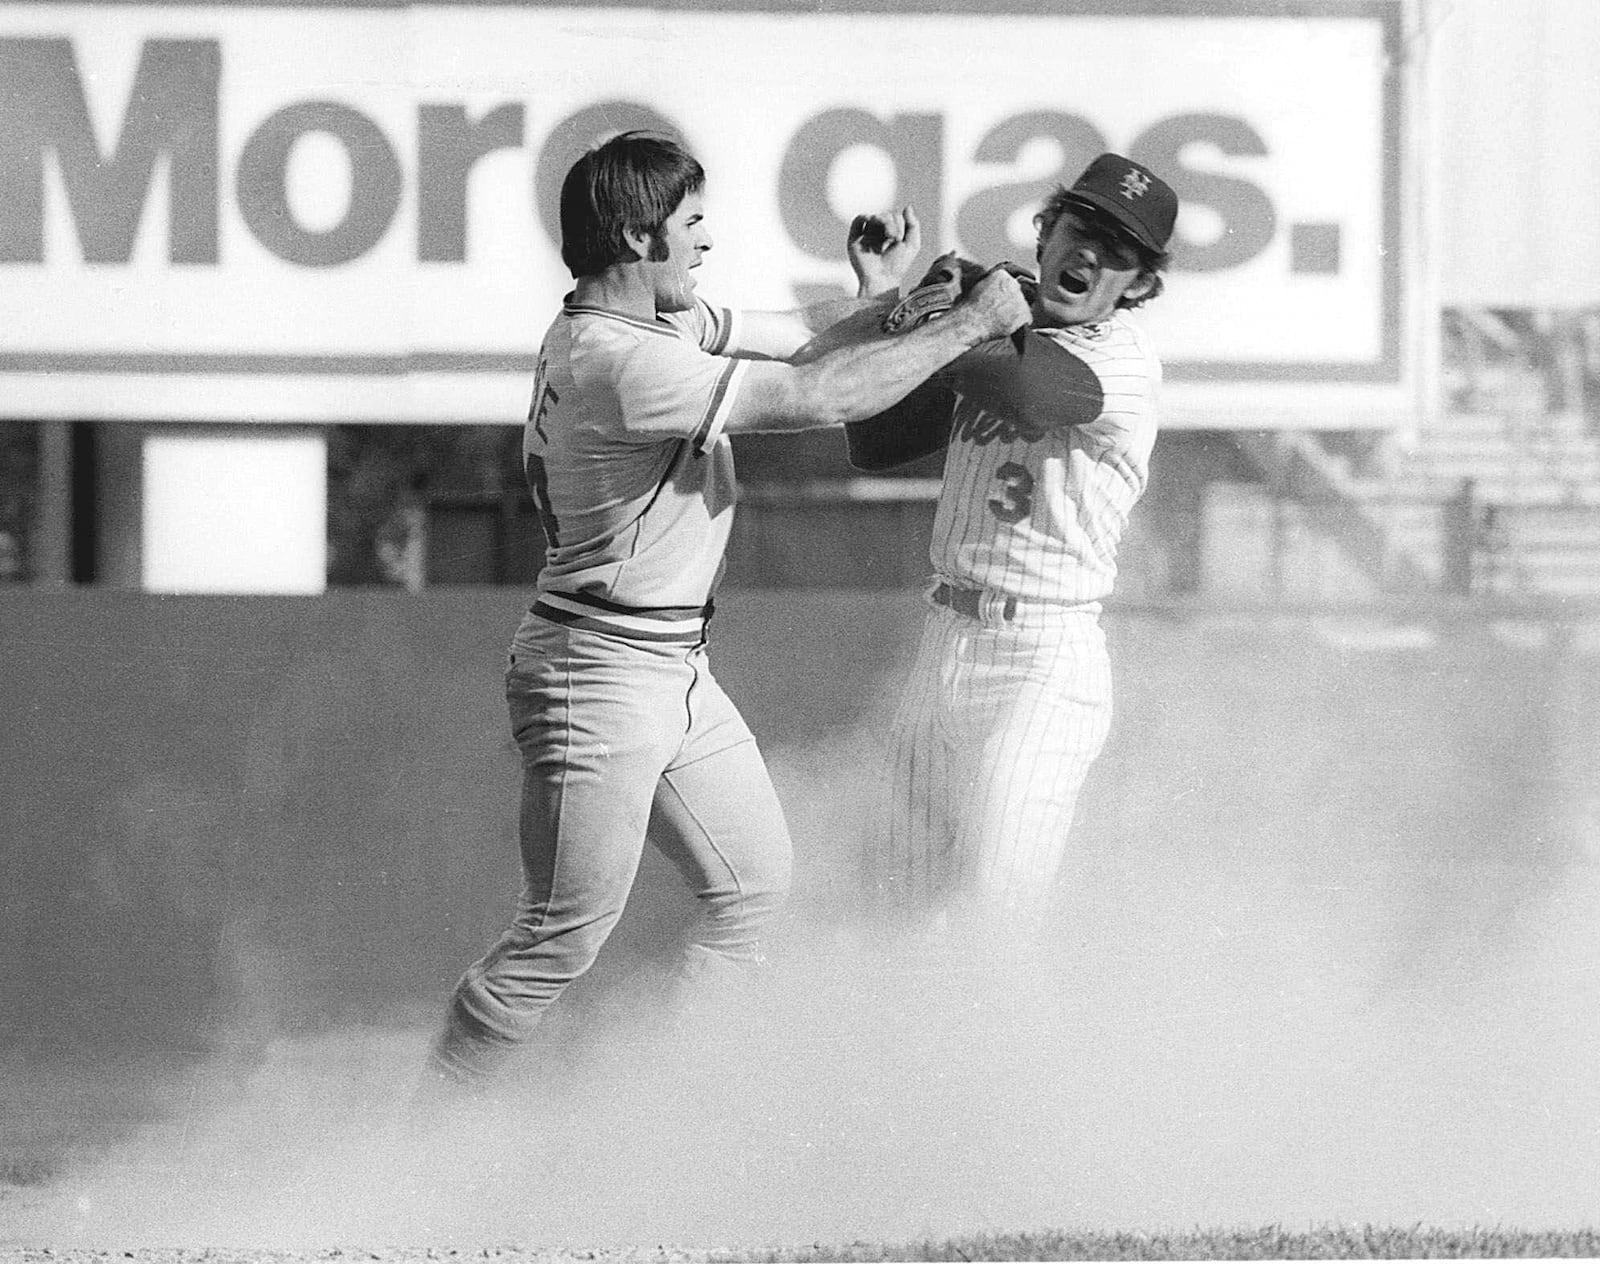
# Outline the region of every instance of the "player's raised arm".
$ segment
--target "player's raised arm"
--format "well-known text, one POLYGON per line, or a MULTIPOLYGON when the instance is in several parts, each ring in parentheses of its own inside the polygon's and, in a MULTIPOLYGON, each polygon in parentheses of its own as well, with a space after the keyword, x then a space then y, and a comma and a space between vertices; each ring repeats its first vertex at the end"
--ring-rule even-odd
POLYGON ((847 239, 847 256, 858 281, 858 296, 865 298, 897 294, 900 285, 921 249, 922 241, 920 223, 912 206, 908 205, 896 212, 857 216, 852 222, 847 239))
POLYGON ((749 365, 725 428, 729 433, 798 430, 835 426, 882 412, 947 363, 986 341, 1004 337, 1028 323, 1030 307, 1015 277, 998 268, 973 286, 945 317, 896 337, 880 337, 857 344, 838 347, 801 364, 761 363, 749 365))

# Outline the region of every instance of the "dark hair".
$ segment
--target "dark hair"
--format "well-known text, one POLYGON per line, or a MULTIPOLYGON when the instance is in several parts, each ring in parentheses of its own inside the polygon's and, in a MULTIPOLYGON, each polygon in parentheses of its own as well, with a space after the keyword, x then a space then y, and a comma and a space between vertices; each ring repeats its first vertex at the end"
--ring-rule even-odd
POLYGON ((1135 308, 1159 296, 1164 288, 1164 278, 1159 274, 1170 265, 1171 252, 1155 252, 1137 241, 1117 224, 1115 220, 1096 208, 1075 198, 1066 186, 1058 184, 1046 200, 1034 219, 1041 245, 1053 230, 1056 223, 1066 211, 1070 210, 1097 229, 1107 232, 1132 249, 1139 256, 1141 276, 1149 278, 1149 287, 1136 297, 1121 296, 1116 307, 1123 309, 1135 308))
MULTIPOLYGON (((585 153, 568 172, 560 192, 561 256, 574 278, 595 275, 613 265, 637 258, 624 235, 624 231, 643 232, 655 237, 686 196, 704 187, 705 173, 699 162, 676 141, 664 135, 642 131, 624 132, 585 153)), ((655 259, 665 246, 653 239, 649 257, 655 259)))

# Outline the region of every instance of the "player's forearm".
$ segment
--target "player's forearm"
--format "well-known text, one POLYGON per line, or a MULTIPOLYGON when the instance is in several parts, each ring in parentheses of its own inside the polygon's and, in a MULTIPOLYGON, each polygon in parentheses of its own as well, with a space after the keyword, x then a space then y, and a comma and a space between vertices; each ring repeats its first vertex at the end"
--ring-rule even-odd
POLYGON ((880 315, 888 310, 898 298, 898 291, 891 291, 873 295, 862 295, 846 298, 821 300, 796 311, 810 333, 820 334, 839 323, 869 312, 880 315))
POLYGON ((970 320, 955 312, 950 316, 897 336, 877 336, 871 340, 836 348, 790 370, 790 376, 764 416, 730 429, 795 430, 830 427, 869 417, 889 408, 935 372, 983 340, 988 331, 981 321, 970 320))
POLYGON ((750 357, 792 360, 804 354, 819 337, 825 337, 831 328, 867 316, 877 319, 892 306, 893 295, 874 298, 854 298, 830 300, 786 311, 746 311, 742 313, 743 327, 738 354, 750 357))
POLYGON ((750 364, 735 395, 724 429, 730 431, 795 430, 836 426, 874 416, 894 404, 924 380, 974 346, 1004 336, 1028 323, 1030 309, 1015 277, 1001 268, 989 271, 940 317, 889 337, 869 337, 857 344, 841 346, 800 364, 750 364))
POLYGON ((799 369, 813 409, 828 416, 828 424, 841 424, 874 415, 898 401, 934 373, 982 341, 984 330, 954 316, 925 325, 908 333, 840 348, 799 369))
POLYGON ((787 359, 794 365, 808 364, 842 347, 858 345, 884 337, 882 322, 896 300, 896 296, 892 295, 863 302, 857 300, 855 308, 819 332, 787 359))

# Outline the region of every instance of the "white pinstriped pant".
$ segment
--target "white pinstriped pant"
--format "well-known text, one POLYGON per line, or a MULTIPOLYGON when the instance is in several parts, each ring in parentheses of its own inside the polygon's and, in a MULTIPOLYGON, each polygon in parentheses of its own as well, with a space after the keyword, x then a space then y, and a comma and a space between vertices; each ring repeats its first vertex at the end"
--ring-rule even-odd
POLYGON ((913 919, 948 909, 1002 920, 996 929, 1027 937, 1036 931, 1061 870, 1079 791, 1109 732, 1113 687, 1104 635, 1096 613, 1020 601, 1009 620, 997 595, 990 595, 977 619, 930 604, 906 694, 898 710, 891 747, 892 785, 887 835, 868 849, 869 882, 892 909, 913 919))

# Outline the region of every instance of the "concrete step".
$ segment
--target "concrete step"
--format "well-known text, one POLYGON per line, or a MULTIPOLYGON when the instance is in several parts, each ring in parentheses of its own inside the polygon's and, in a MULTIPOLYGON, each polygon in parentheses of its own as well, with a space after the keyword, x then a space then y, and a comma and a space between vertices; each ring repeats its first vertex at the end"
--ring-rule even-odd
POLYGON ((1514 471, 1491 471, 1475 470, 1466 475, 1447 474, 1436 475, 1414 470, 1396 475, 1393 479, 1352 481, 1347 487, 1352 499, 1368 505, 1411 502, 1441 504, 1459 491, 1462 477, 1471 476, 1475 483, 1474 493, 1479 502, 1509 505, 1576 504, 1600 503, 1600 487, 1546 476, 1524 475, 1514 471))
POLYGON ((1489 572, 1485 579, 1484 587, 1490 591, 1516 590, 1521 592, 1568 598, 1583 599, 1600 596, 1600 575, 1561 572, 1545 574, 1532 572, 1517 565, 1489 572))
POLYGON ((1459 462, 1443 461, 1425 466, 1418 464, 1400 468, 1390 481, 1402 488, 1413 488, 1426 493, 1442 490, 1448 495, 1457 491, 1464 479, 1471 478, 1477 483, 1480 497, 1485 486, 1510 489, 1522 486, 1541 491, 1547 488, 1562 489, 1571 481, 1554 474, 1543 465, 1509 459, 1505 461, 1464 460, 1459 462))
POLYGON ((1413 449, 1400 462, 1401 467, 1470 460, 1497 461, 1517 460, 1541 464, 1568 465, 1590 469, 1600 462, 1600 448, 1585 443, 1555 442, 1517 442, 1482 439, 1453 439, 1448 441, 1431 442, 1413 449))
POLYGON ((1600 558, 1582 559, 1555 555, 1534 553, 1517 553, 1508 556, 1522 570, 1528 574, 1539 578, 1542 587, 1545 581, 1556 582, 1587 583, 1600 592, 1600 558))
POLYGON ((1405 530, 1417 525, 1436 525, 1442 517, 1442 505, 1436 500, 1423 497, 1412 497, 1389 499, 1377 497, 1362 503, 1369 518, 1394 530, 1405 530))
POLYGON ((1600 582, 1581 578, 1576 579, 1553 579, 1540 586, 1540 591, 1556 596, 1575 598, 1589 598, 1600 595, 1600 582))
MULTIPOLYGON (((1508 509, 1499 517, 1500 547, 1482 556, 1482 566, 1503 587, 1512 580, 1523 590, 1569 596, 1600 596, 1600 508, 1571 508, 1566 505, 1508 509)), ((1367 511, 1385 527, 1392 554, 1409 557, 1416 569, 1437 581, 1442 575, 1446 540, 1445 517, 1439 504, 1405 500, 1391 505, 1367 504, 1367 511)), ((1317 525, 1314 516, 1307 525, 1317 525)))
POLYGON ((1396 473, 1399 478, 1454 479, 1471 476, 1490 477, 1512 473, 1600 487, 1600 441, 1580 413, 1522 415, 1454 413, 1419 433, 1411 449, 1401 455, 1396 473))
POLYGON ((1555 413, 1539 408, 1445 412, 1430 424, 1419 427, 1418 438, 1424 442, 1434 437, 1462 434, 1491 435, 1496 433, 1514 437, 1553 436, 1593 441, 1594 435, 1582 413, 1573 412, 1555 413))
MULTIPOLYGON (((1493 527, 1503 543, 1480 556, 1487 575, 1507 590, 1600 596, 1600 445, 1566 441, 1538 446, 1562 455, 1566 467, 1558 469, 1507 440, 1505 418, 1492 418, 1452 436, 1441 450, 1422 445, 1404 458, 1393 475, 1352 479, 1348 465, 1304 437, 1240 444, 1279 492, 1294 497, 1296 529, 1336 545, 1371 582, 1433 587, 1443 580, 1452 508, 1464 478, 1472 477, 1479 510, 1496 509, 1493 527)), ((1276 530, 1281 540, 1287 519, 1270 517, 1263 504, 1248 510, 1241 504, 1212 511, 1237 519, 1235 529, 1276 530)), ((1300 560, 1310 563, 1312 554, 1301 545, 1300 560)))
POLYGON ((1505 469, 1566 479, 1577 482, 1595 482, 1600 474, 1600 450, 1586 448, 1545 452, 1506 445, 1492 448, 1479 446, 1417 451, 1396 464, 1395 473, 1398 477, 1414 471, 1434 475, 1474 476, 1481 471, 1505 469))
POLYGON ((1600 519, 1588 516, 1576 519, 1549 514, 1544 510, 1531 514, 1518 513, 1505 515, 1502 520, 1503 528, 1524 546, 1558 549, 1580 553, 1592 553, 1600 557, 1600 519))

